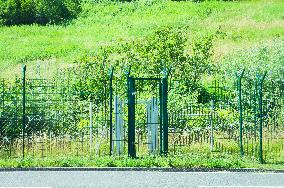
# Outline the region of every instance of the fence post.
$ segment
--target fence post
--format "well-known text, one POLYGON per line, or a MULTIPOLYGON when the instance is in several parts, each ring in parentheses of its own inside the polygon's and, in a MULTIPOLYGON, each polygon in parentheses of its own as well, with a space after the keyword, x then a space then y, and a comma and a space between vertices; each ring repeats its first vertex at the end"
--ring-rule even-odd
POLYGON ((128 77, 128 156, 134 158, 136 157, 135 144, 135 79, 132 77, 128 77))
POLYGON ((213 125, 213 116, 214 106, 214 102, 212 99, 210 102, 211 105, 210 110, 210 151, 212 152, 214 148, 214 135, 213 130, 214 132, 213 125))
POLYGON ((93 110, 93 104, 92 97, 90 97, 90 113, 89 111, 90 115, 89 113, 90 118, 89 116, 90 120, 90 156, 92 156, 93 144, 93 113, 92 108, 93 110))
POLYGON ((164 141, 163 132, 163 114, 162 110, 163 108, 163 104, 162 100, 163 102, 162 91, 162 83, 159 83, 159 94, 160 106, 159 119, 160 121, 159 126, 160 142, 160 154, 161 156, 164 152, 164 143, 163 139, 164 141))
POLYGON ((23 65, 22 68, 22 158, 26 157, 25 156, 25 136, 26 120, 26 65, 23 65))
POLYGON ((110 81, 109 86, 110 92, 109 90, 110 100, 110 105, 109 109, 110 107, 110 112, 109 116, 110 120, 109 119, 110 123, 110 148, 109 155, 112 155, 113 147, 113 129, 112 116, 113 108, 112 104, 113 96, 113 85, 112 87, 113 79, 113 74, 114 68, 112 68, 110 72, 110 81))
POLYGON ((254 91, 253 95, 254 93, 253 101, 254 105, 253 109, 254 115, 254 140, 256 143, 256 138, 257 138, 256 134, 257 122, 257 94, 258 96, 257 88, 258 84, 256 80, 254 83, 254 91))
POLYGON ((240 74, 237 74, 236 72, 237 80, 237 85, 238 95, 239 111, 239 137, 240 151, 240 155, 242 156, 244 155, 243 146, 243 114, 242 97, 242 78, 244 74, 244 68, 240 74))
POLYGON ((162 101, 163 105, 162 106, 162 110, 161 108, 163 115, 162 114, 163 121, 163 154, 166 156, 168 153, 168 116, 167 107, 168 89, 168 79, 166 74, 165 76, 162 80, 162 101))
POLYGON ((262 128, 263 124, 263 111, 262 107, 263 97, 263 84, 265 77, 267 73, 266 71, 262 76, 258 74, 257 77, 258 86, 259 100, 259 145, 259 159, 261 164, 263 164, 264 160, 263 162, 263 132, 262 128))

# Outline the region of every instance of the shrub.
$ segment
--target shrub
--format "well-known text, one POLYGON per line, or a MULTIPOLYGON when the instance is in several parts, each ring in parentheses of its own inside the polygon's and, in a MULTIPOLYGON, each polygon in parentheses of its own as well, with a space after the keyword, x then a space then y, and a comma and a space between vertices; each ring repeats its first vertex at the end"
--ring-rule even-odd
POLYGON ((31 24, 36 23, 44 25, 49 23, 54 24, 61 23, 74 18, 81 12, 80 0, 0 0, 0 25, 6 25, 11 26, 9 25, 31 24))
MULTIPOLYGON (((111 67, 116 67, 116 73, 121 72, 121 79, 116 83, 118 87, 124 88, 126 77, 124 71, 131 65, 131 73, 133 76, 146 77, 156 76, 160 77, 165 67, 167 70, 171 69, 171 76, 173 80, 179 80, 179 84, 175 89, 178 93, 186 95, 198 89, 197 93, 201 93, 200 79, 211 71, 214 72, 214 66, 212 62, 212 44, 213 36, 203 36, 191 42, 192 52, 186 54, 186 44, 190 41, 187 41, 184 35, 184 30, 181 28, 176 29, 169 27, 161 27, 154 34, 138 40, 128 41, 119 45, 115 46, 104 47, 95 54, 89 54, 82 58, 78 67, 73 76, 77 83, 74 84, 77 91, 86 91, 96 93, 96 98, 100 99, 103 94, 101 93, 103 90, 103 80, 109 76, 107 70, 111 67), (84 79, 84 84, 80 81, 84 79)), ((143 88, 150 87, 154 90, 157 87, 151 83, 147 84, 143 82, 143 88)), ((142 86, 138 83, 136 87, 138 90, 142 90, 142 86)))

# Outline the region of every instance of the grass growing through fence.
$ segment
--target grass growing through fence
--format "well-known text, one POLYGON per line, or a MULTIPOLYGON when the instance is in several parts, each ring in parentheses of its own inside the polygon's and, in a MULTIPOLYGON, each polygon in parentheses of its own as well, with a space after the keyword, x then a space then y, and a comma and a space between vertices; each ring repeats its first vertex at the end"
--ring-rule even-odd
POLYGON ((275 161, 265 164, 260 165, 258 161, 254 159, 244 157, 244 159, 236 155, 221 154, 215 153, 200 153, 196 154, 191 153, 191 154, 178 155, 166 157, 152 157, 150 156, 136 159, 132 159, 127 157, 107 157, 109 156, 92 158, 86 157, 73 157, 59 156, 45 159, 39 158, 26 157, 25 159, 0 159, 0 167, 9 168, 15 168, 38 167, 161 167, 184 168, 248 168, 271 169, 283 169, 283 163, 275 161))
MULTIPOLYGON (((24 160, 21 156, 21 147, 13 149, 11 156, 8 151, 0 153, 0 168, 48 167, 161 167, 184 168, 247 168, 270 169, 283 169, 283 144, 277 140, 270 140, 270 146, 267 145, 266 138, 264 140, 264 164, 260 164, 258 158, 258 144, 248 145, 245 142, 245 153, 244 158, 240 156, 238 145, 236 141, 216 137, 214 147, 212 152, 210 152, 210 143, 206 139, 202 141, 195 141, 190 143, 170 144, 169 153, 168 157, 163 157, 156 155, 150 155, 147 151, 147 146, 142 144, 140 145, 140 149, 136 148, 138 157, 137 159, 128 158, 127 155, 117 156, 108 156, 108 143, 104 143, 100 146, 99 153, 96 154, 95 149, 90 156, 89 146, 86 139, 83 145, 75 139, 72 143, 66 140, 58 145, 50 144, 50 142, 46 142, 34 143, 32 147, 26 146, 25 156, 24 160), (252 148, 256 150, 252 154, 251 152, 252 148), (248 152, 246 149, 248 146, 248 152)), ((114 147, 114 153, 116 151, 114 147)))
MULTIPOLYGON (((129 3, 114 3, 108 2, 91 4, 87 3, 83 5, 83 11, 79 18, 68 25, 56 25, 42 26, 36 25, 4 27, 0 27, 0 63, 1 76, 9 76, 12 72, 14 75, 18 65, 24 62, 33 66, 37 61, 43 64, 50 63, 52 67, 64 66, 65 62, 74 62, 86 53, 94 52, 101 46, 114 44, 118 41, 143 37, 152 33, 158 28, 162 26, 182 27, 186 28, 187 38, 194 38, 199 35, 203 35, 207 33, 218 33, 220 37, 215 43, 215 54, 216 58, 240 48, 248 48, 260 42, 272 41, 276 38, 283 39, 284 33, 283 27, 284 27, 283 15, 284 3, 280 1, 268 1, 252 2, 248 1, 232 2, 225 2, 213 1, 200 3, 186 2, 176 2, 159 0, 157 1, 140 1, 129 3)), ((50 66, 47 71, 50 72, 50 66)))

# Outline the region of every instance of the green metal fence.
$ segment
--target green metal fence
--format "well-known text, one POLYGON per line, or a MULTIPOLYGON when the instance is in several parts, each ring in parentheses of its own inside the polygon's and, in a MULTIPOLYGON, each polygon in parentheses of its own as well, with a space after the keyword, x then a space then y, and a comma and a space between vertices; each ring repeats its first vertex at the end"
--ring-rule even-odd
POLYGON ((173 104, 168 110, 169 112, 170 136, 170 144, 174 153, 195 152, 204 152, 208 151, 215 152, 223 152, 231 154, 237 154, 258 158, 261 163, 269 159, 280 160, 283 154, 283 80, 274 81, 267 83, 265 77, 266 72, 262 75, 258 75, 253 79, 246 77, 245 72, 241 72, 241 74, 237 74, 234 85, 228 87, 222 84, 222 79, 218 82, 214 80, 209 90, 210 95, 200 95, 194 99, 190 99, 177 93, 178 89, 173 85, 170 92, 169 100, 177 98, 181 105, 176 105, 176 99, 173 104))
POLYGON ((108 119, 106 115, 108 100, 106 97, 103 101, 98 101, 92 97, 92 93, 78 90, 69 83, 69 80, 56 80, 40 78, 27 78, 25 75, 25 69, 23 68, 22 78, 18 78, 9 80, 2 80, 1 85, 1 107, 0 112, 1 116, 0 127, 0 152, 2 157, 23 157, 27 156, 44 157, 70 154, 71 155, 81 155, 98 154, 106 151, 101 151, 99 146, 92 143, 99 135, 107 140, 97 143, 102 145, 107 143, 108 119), (91 120, 95 123, 90 124, 91 120))
POLYGON ((24 157, 28 156, 41 157, 46 157, 62 155, 88 156, 109 155, 127 155, 131 157, 150 155, 171 155, 184 154, 192 152, 217 152, 254 157, 262 163, 271 160, 282 160, 284 149, 283 141, 284 137, 284 82, 280 79, 272 79, 264 73, 251 78, 243 71, 236 74, 235 83, 231 85, 219 78, 212 78, 212 82, 205 87, 198 87, 185 91, 183 86, 187 82, 172 79, 170 74, 142 78, 137 75, 131 75, 130 70, 122 79, 121 74, 116 74, 116 69, 111 69, 109 77, 103 80, 100 96, 84 87, 84 80, 72 80, 72 73, 63 79, 56 77, 52 79, 46 79, 39 76, 35 78, 26 77, 26 68, 23 67, 22 77, 13 79, 2 79, 0 86, 0 157, 24 157))

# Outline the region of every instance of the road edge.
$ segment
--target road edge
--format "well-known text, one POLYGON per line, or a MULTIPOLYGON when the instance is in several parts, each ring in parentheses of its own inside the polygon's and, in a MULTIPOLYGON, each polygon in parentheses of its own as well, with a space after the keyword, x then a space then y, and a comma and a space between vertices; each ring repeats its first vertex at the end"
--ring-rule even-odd
POLYGON ((103 167, 29 167, 27 168, 0 168, 0 172, 15 171, 139 171, 152 172, 150 171, 157 172, 255 172, 255 173, 260 172, 279 173, 284 173, 284 169, 282 170, 267 169, 249 168, 235 168, 237 169, 231 168, 185 168, 155 167, 103 167))

